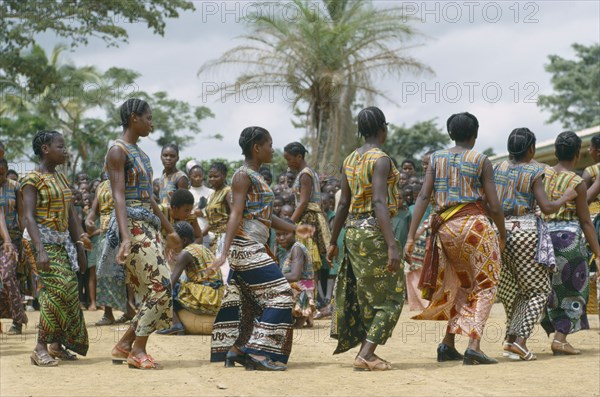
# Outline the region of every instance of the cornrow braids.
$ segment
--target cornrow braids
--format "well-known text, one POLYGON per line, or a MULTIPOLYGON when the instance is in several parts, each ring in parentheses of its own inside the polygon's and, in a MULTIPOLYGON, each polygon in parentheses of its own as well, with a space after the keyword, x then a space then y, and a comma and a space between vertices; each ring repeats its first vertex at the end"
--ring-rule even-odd
POLYGON ((173 226, 174 230, 182 240, 187 239, 192 242, 194 241, 194 232, 193 228, 189 222, 185 221, 181 221, 176 223, 173 226))
POLYGON ((133 112, 140 117, 149 107, 149 104, 145 101, 141 99, 137 98, 131 98, 126 101, 121 105, 120 112, 121 123, 124 128, 128 127, 129 123, 129 118, 133 112))
POLYGON ((580 137, 572 131, 564 131, 557 136, 555 143, 555 154, 559 161, 570 161, 574 159, 577 154, 580 150, 582 141, 580 137))
POLYGON ((42 158, 42 146, 51 144, 56 136, 61 135, 59 132, 52 130, 53 131, 45 130, 41 130, 37 132, 32 141, 32 146, 34 153, 38 158, 42 158))
POLYGON ((251 155, 252 146, 263 142, 270 136, 269 132, 265 129, 261 127, 255 126, 244 128, 241 134, 239 140, 239 145, 242 150, 242 154, 247 157, 251 155))
POLYGON ((477 138, 479 124, 477 118, 473 115, 467 112, 462 112, 450 116, 447 121, 447 130, 450 137, 453 141, 463 142, 468 140, 473 137, 477 138))
POLYGON ((386 121, 385 115, 379 108, 375 107, 368 107, 361 110, 357 116, 358 128, 359 135, 365 138, 378 135, 379 131, 386 127, 388 123, 386 121))
POLYGON ((210 166, 209 171, 214 169, 215 170, 220 173, 224 176, 226 177, 228 173, 228 169, 226 165, 222 162, 212 162, 210 166))
POLYGON ((301 155, 304 160, 305 156, 308 152, 308 150, 301 143, 297 142, 293 142, 288 144, 284 147, 284 152, 286 152, 294 156, 301 155))
POLYGON ((533 132, 527 128, 515 128, 511 133, 508 138, 507 147, 509 154, 513 156, 513 159, 518 161, 523 159, 523 158, 531 146, 535 146, 536 138, 533 132))
POLYGON ((177 156, 179 156, 179 149, 177 144, 173 143, 168 143, 163 146, 161 150, 161 154, 167 149, 173 149, 176 153, 177 156))
POLYGON ((591 145, 593 148, 600 149, 600 134, 595 134, 591 139, 591 145))

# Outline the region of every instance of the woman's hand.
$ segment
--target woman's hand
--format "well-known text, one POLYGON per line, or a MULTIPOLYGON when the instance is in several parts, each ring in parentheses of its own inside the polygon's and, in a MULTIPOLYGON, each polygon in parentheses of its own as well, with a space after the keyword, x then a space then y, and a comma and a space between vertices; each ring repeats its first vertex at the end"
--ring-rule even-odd
POLYGON ((85 250, 90 251, 92 250, 93 246, 88 234, 86 233, 82 233, 79 239, 83 244, 82 244, 85 250))
POLYGON ((578 195, 577 191, 572 187, 568 187, 563 194, 563 199, 564 197, 567 202, 573 201, 578 195))
POLYGON ((3 252, 6 257, 11 260, 15 261, 19 258, 18 257, 17 253, 13 246, 11 241, 7 241, 3 242, 3 252))
POLYGON ((93 220, 89 219, 86 218, 85 224, 86 230, 89 234, 93 234, 96 230, 95 222, 93 220))
POLYGON ((414 248, 414 240, 412 239, 408 239, 405 245, 404 250, 404 259, 407 264, 411 265, 412 263, 412 255, 414 248))
POLYGON ((177 253, 181 251, 182 247, 182 242, 179 236, 176 232, 173 232, 168 234, 166 238, 167 238, 166 246, 170 249, 177 253))
POLYGON ((332 263, 335 257, 336 258, 337 257, 339 253, 339 249, 337 245, 338 244, 330 244, 327 249, 327 253, 326 258, 329 263, 332 263))
POLYGON ((391 272, 396 272, 400 270, 400 256, 398 248, 396 244, 393 245, 389 247, 388 248, 388 261, 387 270, 391 272))
POLYGON ((301 224, 296 227, 296 235, 301 238, 307 238, 312 237, 315 231, 315 229, 313 226, 305 224, 301 224))
POLYGON ((223 255, 218 258, 215 259, 212 264, 208 267, 207 267, 206 271, 209 277, 217 273, 218 269, 224 264, 226 260, 226 256, 223 255))
POLYGON ((506 246, 506 237, 504 236, 499 236, 499 244, 500 252, 503 252, 506 246))
POLYGON ((38 270, 45 272, 49 271, 50 267, 49 258, 43 246, 39 247, 37 262, 38 270))
POLYGON ((122 240, 119 249, 117 256, 117 263, 122 265, 124 264, 127 257, 129 255, 131 251, 131 242, 129 238, 127 238, 122 240))

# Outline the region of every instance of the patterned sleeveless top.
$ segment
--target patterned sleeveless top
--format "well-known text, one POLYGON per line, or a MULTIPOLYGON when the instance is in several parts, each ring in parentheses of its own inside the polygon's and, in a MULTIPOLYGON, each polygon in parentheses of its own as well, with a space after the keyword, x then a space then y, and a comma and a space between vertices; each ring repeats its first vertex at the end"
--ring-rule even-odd
POLYGON ((0 210, 4 210, 6 225, 11 239, 18 239, 21 235, 19 228, 18 222, 17 201, 17 197, 20 187, 19 183, 9 178, 7 178, 3 185, 0 185, 0 210))
POLYGON ((231 190, 231 186, 225 186, 221 189, 213 192, 209 199, 205 210, 210 230, 214 233, 225 233, 229 216, 227 209, 226 203, 225 203, 227 195, 231 190))
POLYGON ((149 204, 152 196, 152 183, 153 171, 149 157, 135 144, 130 144, 120 139, 119 139, 112 145, 121 148, 126 154, 125 171, 125 199, 128 206, 134 206, 142 204, 149 204))
MULTIPOLYGON (((373 190, 372 181, 375 164, 379 159, 384 157, 389 159, 389 156, 379 148, 371 148, 362 155, 356 150, 349 155, 344 161, 343 168, 346 177, 348 181, 351 192, 351 196, 350 213, 356 215, 370 214, 374 212, 373 199, 373 190)), ((387 180, 387 204, 391 218, 397 213, 398 194, 398 182, 400 174, 390 159, 390 171, 387 180)))
POLYGON ((318 175, 315 171, 308 167, 306 167, 298 173, 292 187, 292 190, 295 196, 296 204, 300 201, 301 193, 301 185, 300 180, 302 175, 307 174, 311 178, 312 186, 312 190, 311 195, 309 199, 309 203, 314 203, 320 206, 321 204, 321 191, 320 180, 318 175))
MULTIPOLYGON (((600 163, 598 163, 593 165, 586 167, 584 171, 588 173, 591 177, 593 183, 600 174, 600 163)), ((590 213, 592 217, 593 217, 600 212, 600 196, 597 196, 595 200, 590 204, 590 213)))
MULTIPOLYGON (((205 271, 207 267, 211 265, 214 260, 213 254, 201 244, 192 243, 185 247, 182 251, 188 253, 193 259, 192 263, 185 268, 186 275, 191 282, 199 282, 208 275, 205 271)), ((223 280, 219 269, 217 272, 211 275, 208 279, 209 282, 217 282, 223 280)))
POLYGON ((110 219, 111 214, 114 207, 114 202, 112 196, 112 192, 110 182, 109 180, 105 180, 98 185, 97 192, 96 191, 99 209, 100 228, 103 232, 107 230, 110 219))
POLYGON ((51 173, 44 173, 37 171, 32 171, 25 176, 21 181, 21 189, 30 184, 37 190, 37 198, 34 216, 36 223, 60 232, 68 231, 69 207, 72 201, 72 193, 69 184, 65 175, 59 172, 51 173))
MULTIPOLYGON (((546 193, 551 201, 555 201, 562 197, 565 191, 569 187, 576 188, 579 184, 583 182, 583 179, 573 172, 569 171, 565 171, 557 172, 553 167, 546 167, 544 184, 546 193)), ((544 219, 548 221, 571 221, 579 219, 576 212, 576 208, 575 199, 562 206, 556 213, 549 215, 543 215, 544 219)))
POLYGON ((169 205, 172 193, 177 189, 177 184, 179 183, 180 179, 187 176, 183 171, 179 170, 171 175, 168 175, 164 172, 161 176, 159 184, 160 186, 160 190, 159 195, 160 203, 164 205, 169 205))
POLYGON ((487 157, 484 155, 472 150, 468 150, 464 152, 451 152, 447 149, 434 152, 431 156, 430 168, 434 174, 434 189, 433 200, 436 212, 440 212, 460 204, 477 202, 482 200, 484 194, 482 180, 483 166, 487 157))
POLYGON ((303 268, 301 272, 301 280, 314 280, 314 271, 309 252, 305 246, 301 242, 296 241, 290 249, 286 252, 286 256, 282 262, 281 269, 282 273, 288 273, 292 271, 291 264, 291 254, 295 247, 300 250, 305 259, 303 268))
MULTIPOLYGON (((261 174, 243 165, 235 173, 233 179, 234 181, 238 173, 247 175, 251 181, 251 186, 246 198, 245 207, 243 213, 243 219, 248 220, 257 220, 268 228, 271 226, 272 206, 274 197, 273 193, 261 174)), ((237 234, 244 236, 243 227, 243 221, 237 234)))
POLYGON ((535 211, 535 197, 533 191, 533 184, 536 179, 544 177, 544 166, 534 162, 528 163, 514 163, 508 160, 501 163, 494 165, 494 175, 497 192, 500 203, 506 216, 521 216, 535 211))

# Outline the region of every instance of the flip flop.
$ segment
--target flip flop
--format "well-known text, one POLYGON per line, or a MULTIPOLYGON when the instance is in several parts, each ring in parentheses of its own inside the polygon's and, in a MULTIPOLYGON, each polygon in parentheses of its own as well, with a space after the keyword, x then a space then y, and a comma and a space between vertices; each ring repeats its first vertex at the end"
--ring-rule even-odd
POLYGON ((150 355, 146 354, 140 358, 138 358, 130 354, 128 355, 127 362, 129 368, 148 370, 159 370, 163 368, 157 363, 154 360, 150 355))
POLYGON ((384 371, 391 370, 392 368, 391 364, 382 360, 378 358, 372 361, 366 361, 362 356, 357 356, 354 363, 353 367, 355 371, 384 371))

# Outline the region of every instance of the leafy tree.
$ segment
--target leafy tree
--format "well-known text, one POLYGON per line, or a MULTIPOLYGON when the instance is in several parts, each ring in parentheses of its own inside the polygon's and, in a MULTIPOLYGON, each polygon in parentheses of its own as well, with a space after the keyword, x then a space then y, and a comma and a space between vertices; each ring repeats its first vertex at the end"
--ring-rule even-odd
POLYGON ((539 95, 538 104, 542 109, 550 111, 551 116, 547 123, 560 121, 563 128, 578 130, 588 128, 600 124, 600 44, 596 43, 589 46, 575 43, 572 47, 577 55, 575 60, 566 59, 556 55, 549 55, 550 63, 545 66, 545 70, 552 74, 551 82, 555 93, 551 95, 539 95))
POLYGON ((435 121, 435 119, 418 122, 409 127, 401 126, 389 125, 389 134, 383 148, 390 156, 396 159, 399 163, 405 159, 418 159, 421 155, 430 150, 438 150, 447 146, 450 140, 447 134, 442 131, 435 121))
POLYGON ((300 118, 293 125, 305 128, 309 151, 318 161, 318 170, 326 168, 328 164, 339 164, 343 156, 354 146, 356 139, 353 123, 353 106, 359 98, 372 103, 375 97, 385 97, 384 92, 376 88, 373 80, 376 76, 387 75, 401 78, 405 71, 420 72, 429 70, 426 66, 407 55, 405 42, 416 34, 406 23, 407 18, 401 7, 375 9, 370 1, 324 0, 316 2, 294 0, 285 4, 288 9, 291 3, 295 9, 296 18, 292 21, 285 17, 286 12, 261 12, 248 16, 251 32, 244 36, 247 42, 226 52, 218 59, 205 63, 197 74, 216 68, 240 64, 245 67, 244 72, 225 88, 228 95, 236 95, 250 87, 278 87, 283 89, 289 98, 294 114, 300 118))

